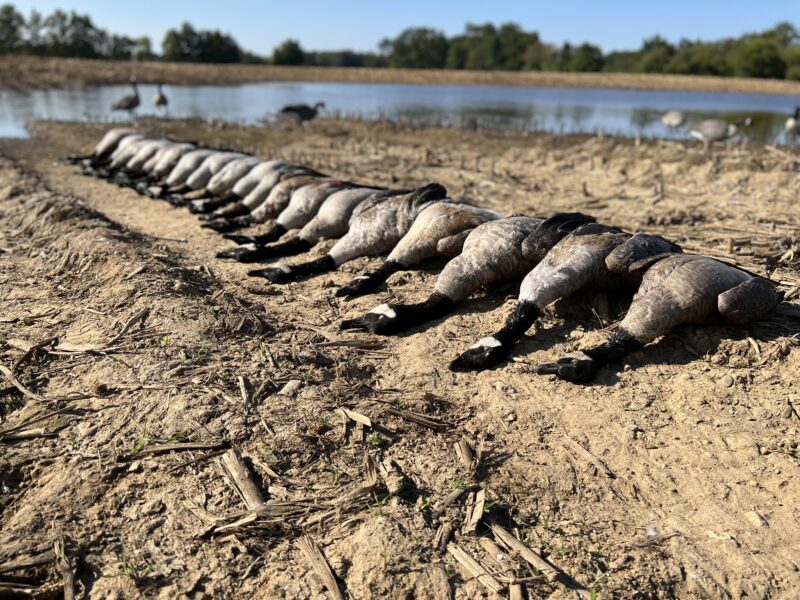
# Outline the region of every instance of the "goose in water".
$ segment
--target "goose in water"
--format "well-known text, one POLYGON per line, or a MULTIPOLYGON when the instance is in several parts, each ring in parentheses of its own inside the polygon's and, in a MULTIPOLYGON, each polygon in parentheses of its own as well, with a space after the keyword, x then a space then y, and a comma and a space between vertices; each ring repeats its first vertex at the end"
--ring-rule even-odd
POLYGON ((487 222, 478 226, 466 236, 461 253, 447 263, 438 277, 433 291, 424 302, 412 304, 381 304, 362 317, 342 321, 341 329, 356 329, 386 335, 399 332, 446 315, 480 288, 493 282, 524 277, 542 258, 548 249, 577 227, 594 220, 590 217, 575 213, 555 215, 547 220, 535 217, 517 216, 487 222))
POLYGON ((791 136, 797 136, 800 132, 800 107, 796 107, 793 115, 788 118, 785 123, 785 130, 787 134, 791 136))
POLYGON ((163 92, 162 87, 162 83, 157 83, 157 91, 153 98, 153 102, 156 107, 163 107, 166 109, 168 105, 168 99, 163 92))
POLYGON ((132 94, 124 96, 120 98, 112 104, 112 111, 127 111, 131 116, 140 103, 140 99, 136 80, 132 77, 130 84, 133 90, 132 94))
POLYGON ((535 322, 545 307, 556 301, 588 289, 610 290, 625 289, 638 282, 639 272, 625 273, 629 280, 617 271, 613 271, 607 267, 607 258, 618 250, 625 256, 635 256, 637 260, 669 252, 680 252, 680 248, 658 236, 641 234, 632 237, 617 229, 593 223, 580 227, 557 243, 522 281, 518 301, 502 328, 496 333, 479 341, 453 361, 449 366, 450 370, 461 372, 486 369, 499 363, 507 357, 513 346, 535 322))
POLYGON ((314 119, 318 114, 319 109, 325 107, 324 102, 318 102, 312 107, 305 104, 286 105, 281 109, 280 114, 291 117, 299 123, 304 123, 314 119))
POLYGON ((606 342, 593 348, 574 352, 555 362, 536 366, 535 371, 541 374, 554 374, 560 378, 576 382, 587 382, 593 380, 599 368, 622 358, 629 353, 640 350, 647 344, 681 324, 703 324, 721 320, 738 325, 746 324, 760 319, 777 306, 783 299, 783 293, 777 290, 774 282, 712 258, 696 255, 661 255, 630 263, 623 261, 613 267, 619 271, 646 269, 640 286, 627 313, 614 333, 606 342))
POLYGON ((217 254, 217 258, 231 258, 241 262, 249 263, 263 260, 300 254, 309 250, 320 241, 328 239, 338 239, 347 232, 349 220, 359 204, 378 194, 383 198, 409 193, 409 190, 379 190, 367 187, 355 187, 357 188, 339 190, 327 197, 312 220, 302 227, 297 236, 291 240, 282 243, 265 246, 266 236, 250 236, 224 235, 242 245, 232 249, 222 251, 217 254))
POLYGON ((662 115, 661 121, 664 126, 669 129, 675 129, 679 128, 685 124, 686 120, 685 114, 681 111, 675 110, 670 110, 662 115))
POLYGON ((248 272, 249 276, 265 277, 274 283, 285 283, 334 270, 339 266, 358 257, 380 255, 389 252, 409 230, 413 222, 422 210, 433 203, 440 201, 446 197, 446 191, 443 186, 433 183, 417 189, 405 195, 384 199, 377 196, 359 204, 353 213, 347 233, 337 241, 325 256, 313 261, 293 265, 277 264, 270 268, 256 270, 248 272))
POLYGON ((740 125, 749 126, 752 120, 748 117, 734 123, 729 123, 720 119, 709 119, 702 121, 693 127, 688 131, 690 136, 703 142, 704 148, 706 151, 712 142, 718 141, 722 142, 735 137, 738 133, 740 125))
POLYGON ((505 216, 497 212, 463 203, 451 201, 442 201, 424 209, 414 221, 409 231, 392 250, 380 268, 370 273, 358 277, 337 291, 336 296, 359 296, 373 292, 395 272, 406 270, 436 256, 455 257, 461 252, 464 242, 470 231, 485 222, 499 219, 505 216))
POLYGON ((330 179, 311 169, 290 165, 285 168, 281 168, 273 175, 267 177, 240 202, 213 213, 201 215, 200 219, 209 221, 201 226, 223 233, 232 231, 245 227, 264 222, 270 218, 277 217, 288 205, 293 194, 302 187, 317 182, 330 179))

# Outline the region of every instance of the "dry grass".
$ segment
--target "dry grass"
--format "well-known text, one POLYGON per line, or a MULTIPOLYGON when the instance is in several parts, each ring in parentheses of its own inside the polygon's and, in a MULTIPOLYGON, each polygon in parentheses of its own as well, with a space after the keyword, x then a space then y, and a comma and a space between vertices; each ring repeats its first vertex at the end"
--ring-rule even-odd
POLYGON ((390 83, 553 87, 573 87, 761 93, 800 95, 800 83, 792 81, 698 76, 643 74, 469 71, 357 68, 289 67, 258 65, 189 64, 161 62, 122 62, 95 60, 24 57, 1 57, 0 62, 0 89, 59 88, 126 83, 133 73, 140 82, 180 85, 218 84, 222 85, 274 81, 320 81, 366 83, 390 83))

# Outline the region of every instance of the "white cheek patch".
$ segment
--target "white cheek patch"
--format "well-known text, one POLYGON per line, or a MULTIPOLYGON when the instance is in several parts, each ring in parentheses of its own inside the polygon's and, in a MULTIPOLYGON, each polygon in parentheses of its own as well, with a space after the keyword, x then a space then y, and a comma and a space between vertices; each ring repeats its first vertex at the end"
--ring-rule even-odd
POLYGON ((280 263, 274 263, 272 266, 285 273, 291 273, 291 269, 289 265, 282 263, 278 262, 280 263))
POLYGON ((391 319, 396 318, 396 313, 388 304, 384 303, 376 307, 369 312, 372 313, 379 314, 391 319))
POLYGON ((257 244, 253 243, 246 243, 248 244, 243 244, 239 246, 239 248, 249 250, 254 250, 258 249, 258 248, 257 244))
POLYGON ((359 280, 364 280, 369 279, 369 276, 364 275, 360 275, 356 277, 355 276, 354 281, 359 280))
POLYGON ((576 351, 565 355, 569 358, 573 358, 579 360, 585 360, 589 361, 594 360, 588 355, 582 351, 576 351))
POLYGON ((480 340, 470 347, 470 349, 483 348, 488 348, 499 347, 503 345, 496 337, 490 336, 480 340))

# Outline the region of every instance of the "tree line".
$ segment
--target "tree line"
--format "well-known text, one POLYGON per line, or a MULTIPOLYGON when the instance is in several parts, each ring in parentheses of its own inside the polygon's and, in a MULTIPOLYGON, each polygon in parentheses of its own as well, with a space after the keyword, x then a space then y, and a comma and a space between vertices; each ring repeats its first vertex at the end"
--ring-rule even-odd
POLYGON ((331 51, 311 52, 304 50, 298 41, 289 39, 276 47, 270 57, 260 56, 244 50, 231 35, 215 30, 197 30, 187 22, 165 34, 160 55, 155 54, 149 37, 131 37, 110 33, 95 25, 90 16, 58 10, 45 17, 34 9, 26 19, 11 3, 0 6, 0 54, 12 54, 124 60, 163 60, 181 62, 240 63, 263 63, 316 66, 463 69, 480 70, 657 73, 755 77, 800 80, 800 31, 789 22, 783 22, 768 30, 715 41, 682 40, 674 44, 658 36, 646 39, 638 50, 605 53, 592 43, 555 45, 543 42, 537 32, 524 30, 517 23, 493 24, 467 24, 462 34, 448 37, 440 30, 422 27, 407 28, 396 37, 381 40, 378 52, 331 51))

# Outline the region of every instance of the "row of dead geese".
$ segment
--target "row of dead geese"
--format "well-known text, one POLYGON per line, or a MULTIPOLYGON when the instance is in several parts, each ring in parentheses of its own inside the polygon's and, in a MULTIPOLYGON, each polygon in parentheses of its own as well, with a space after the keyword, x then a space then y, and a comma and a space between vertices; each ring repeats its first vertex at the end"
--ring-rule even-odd
POLYGON ((362 256, 386 256, 381 266, 352 280, 335 294, 350 297, 373 293, 393 274, 438 256, 452 257, 444 266, 427 300, 412 304, 381 304, 362 316, 342 321, 341 328, 390 335, 448 315, 478 289, 500 280, 522 280, 518 301, 501 329, 480 340, 450 363, 452 371, 482 370, 501 363, 548 305, 585 290, 637 290, 629 309, 612 335, 602 345, 572 353, 553 363, 539 365, 535 371, 582 383, 593 379, 600 367, 616 361, 682 324, 721 321, 740 325, 759 319, 783 300, 774 282, 707 256, 684 254, 679 246, 654 234, 632 234, 601 224, 581 213, 560 213, 548 217, 510 216, 448 198, 443 186, 433 183, 411 190, 387 189, 340 180, 282 160, 265 161, 237 152, 200 148, 192 144, 147 137, 129 129, 111 129, 88 157, 72 157, 89 174, 101 176, 201 214, 204 224, 240 245, 217 253, 218 257, 246 262, 262 262, 306 252, 321 240, 338 239, 323 257, 293 264, 276 263, 247 273, 280 285, 324 273, 362 256), (273 228, 261 235, 233 234, 232 230, 271 220, 273 228))

